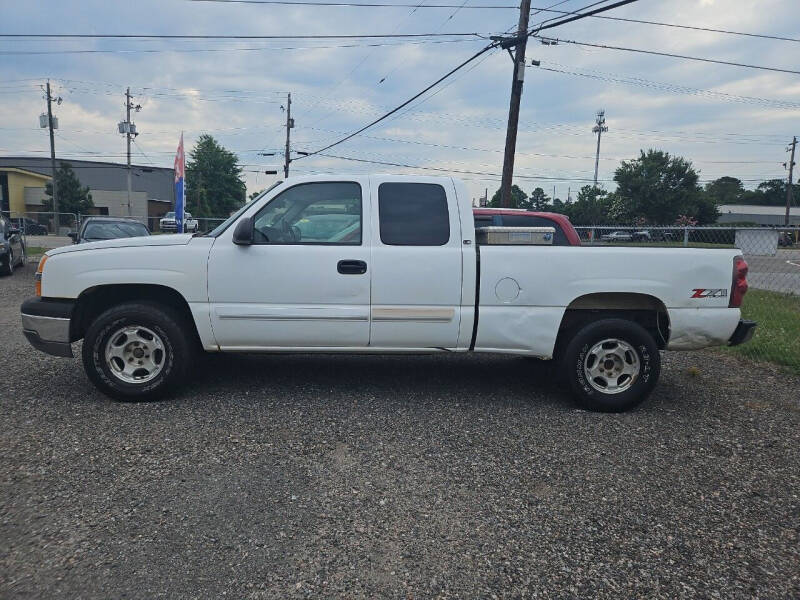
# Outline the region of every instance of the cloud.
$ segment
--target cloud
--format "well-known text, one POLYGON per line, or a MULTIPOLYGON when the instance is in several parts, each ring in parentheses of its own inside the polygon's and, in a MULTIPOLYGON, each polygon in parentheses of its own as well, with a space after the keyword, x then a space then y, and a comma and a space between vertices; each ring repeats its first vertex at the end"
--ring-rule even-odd
MULTIPOLYGON (((181 130, 190 146, 205 131, 239 155, 250 191, 267 186, 275 179, 262 172, 281 163, 283 158, 258 155, 282 149, 285 93, 291 91, 296 128, 292 132, 295 149, 312 150, 342 137, 410 97, 481 47, 482 41, 430 44, 385 42, 393 45, 373 47, 353 40, 144 40, 3 40, 0 51, 114 50, 104 54, 5 55, 0 67, 0 148, 5 153, 47 152, 47 137, 36 125, 44 103, 39 85, 49 76, 65 102, 57 109, 61 124, 57 145, 60 155, 121 160, 124 146, 115 124, 122 118, 124 88, 130 85, 143 110, 134 116, 141 134, 135 147, 135 161, 170 166, 181 130)), ((734 102, 711 96, 672 93, 640 83, 631 85, 528 68, 518 138, 517 173, 564 178, 555 184, 560 197, 593 173, 596 138, 591 132, 596 109, 606 108, 609 130, 602 140, 601 180, 610 180, 619 158, 635 157, 641 148, 657 147, 691 158, 706 178, 729 174, 751 179, 780 176, 784 145, 798 123, 798 111, 764 106, 756 101, 734 102)), ((3 10, 3 30, 10 33, 61 32, 274 35, 451 31, 491 33, 507 30, 517 20, 514 10, 460 10, 448 21, 453 9, 386 9, 236 5, 141 0, 133 11, 118 3, 88 0, 79 7, 40 2, 16 3, 3 10), (46 8, 52 26, 44 27, 40 16, 46 8)), ((497 174, 501 172, 511 71, 508 55, 496 50, 392 118, 335 149, 338 155, 497 174)), ((527 56, 586 73, 609 74, 736 95, 798 102, 800 84, 798 76, 570 45, 542 46, 532 40, 527 56)), ((796 44, 587 18, 549 33, 562 38, 702 56, 737 62, 791 67, 796 44)), ((619 16, 774 34, 791 34, 800 28, 800 18, 792 0, 728 0, 723 4, 709 0, 679 0, 668 3, 635 3, 612 13, 619 16)), ((293 174, 320 171, 414 171, 314 156, 292 164, 293 174)), ((474 196, 497 186, 496 177, 464 175, 474 196)), ((552 181, 522 181, 523 190, 539 185, 552 191, 552 181)), ((569 11, 583 5, 574 0, 562 7, 569 11)))

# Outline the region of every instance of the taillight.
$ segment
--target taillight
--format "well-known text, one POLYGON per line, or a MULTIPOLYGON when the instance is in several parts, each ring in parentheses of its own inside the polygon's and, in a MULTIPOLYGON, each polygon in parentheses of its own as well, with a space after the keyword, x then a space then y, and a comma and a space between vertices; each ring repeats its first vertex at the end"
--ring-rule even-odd
POLYGON ((746 278, 748 271, 748 265, 742 256, 736 256, 733 260, 733 270, 732 285, 729 304, 730 308, 738 308, 742 305, 743 298, 748 289, 748 284, 746 278))
POLYGON ((35 275, 35 295, 40 297, 42 294, 41 287, 41 283, 43 271, 46 262, 49 256, 44 255, 38 264, 37 269, 35 275))

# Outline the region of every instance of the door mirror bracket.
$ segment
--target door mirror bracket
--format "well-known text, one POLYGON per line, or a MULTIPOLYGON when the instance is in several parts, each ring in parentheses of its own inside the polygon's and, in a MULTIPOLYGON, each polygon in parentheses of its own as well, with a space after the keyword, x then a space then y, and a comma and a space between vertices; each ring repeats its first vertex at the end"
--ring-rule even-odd
POLYGON ((241 219, 237 224, 234 230, 233 237, 233 244, 248 246, 253 244, 253 219, 249 217, 241 219))

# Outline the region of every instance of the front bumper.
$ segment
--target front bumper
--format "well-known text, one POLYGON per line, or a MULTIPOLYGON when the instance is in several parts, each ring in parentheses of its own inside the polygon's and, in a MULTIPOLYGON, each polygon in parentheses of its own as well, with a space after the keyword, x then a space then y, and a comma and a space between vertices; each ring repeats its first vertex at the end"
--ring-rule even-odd
POLYGON ((745 320, 740 320, 738 325, 728 342, 728 346, 736 346, 748 342, 753 337, 757 324, 755 321, 745 320))
POLYGON ((70 300, 33 298, 25 301, 20 308, 24 335, 33 347, 43 352, 56 356, 69 357, 73 356, 70 337, 70 328, 71 318, 74 302, 70 300))

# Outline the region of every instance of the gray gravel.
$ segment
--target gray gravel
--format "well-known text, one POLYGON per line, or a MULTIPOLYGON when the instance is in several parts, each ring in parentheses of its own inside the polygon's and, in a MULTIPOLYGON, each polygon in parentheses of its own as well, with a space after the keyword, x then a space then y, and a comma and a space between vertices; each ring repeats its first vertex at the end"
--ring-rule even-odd
POLYGON ((32 266, 0 282, 0 368, 3 374, 0 435, 0 598, 253 598, 331 597, 462 598, 524 597, 791 598, 800 597, 800 411, 798 378, 713 353, 667 354, 662 382, 647 404, 624 416, 584 413, 549 379, 546 365, 521 359, 473 356, 402 357, 246 356, 208 358, 188 388, 170 402, 130 405, 114 403, 93 390, 77 360, 52 358, 29 349, 19 329, 18 305, 33 289, 32 266))

